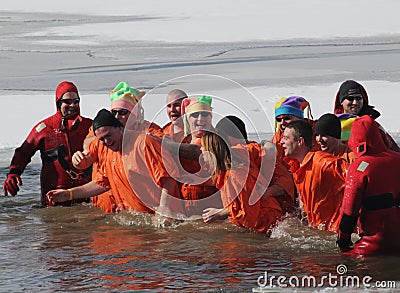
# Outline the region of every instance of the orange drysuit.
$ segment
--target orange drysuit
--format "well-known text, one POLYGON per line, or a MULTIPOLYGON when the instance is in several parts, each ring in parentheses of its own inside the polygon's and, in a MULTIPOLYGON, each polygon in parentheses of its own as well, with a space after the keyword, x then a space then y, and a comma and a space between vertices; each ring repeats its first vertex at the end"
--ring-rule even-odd
MULTIPOLYGON (((92 201, 93 205, 102 209, 106 213, 118 211, 122 206, 118 207, 121 203, 119 200, 117 204, 116 198, 112 194, 111 189, 99 195, 92 197, 92 201)), ((85 141, 89 140, 89 146, 90 144, 89 153, 94 159, 92 175, 92 180, 95 180, 98 168, 98 154, 103 152, 107 152, 108 148, 103 145, 95 136, 92 127, 91 127, 85 141)), ((161 128, 157 124, 149 122, 145 120, 142 124, 140 128, 142 131, 148 128, 148 131, 152 132, 159 135, 161 128)))
POLYGON ((293 175, 296 186, 303 208, 307 215, 308 222, 315 227, 331 231, 337 231, 339 227, 340 215, 340 209, 344 192, 346 174, 348 167, 348 163, 342 158, 335 157, 325 152, 318 151, 316 152, 309 152, 305 157, 299 169, 293 175))
MULTIPOLYGON (((188 217, 195 216, 200 217, 204 209, 212 207, 215 208, 222 208, 222 204, 221 199, 218 188, 215 185, 211 179, 205 180, 207 179, 202 180, 202 176, 197 172, 201 172, 201 166, 199 161, 195 161, 186 159, 180 159, 183 168, 181 171, 181 177, 183 173, 187 173, 188 177, 195 176, 193 177, 197 180, 205 181, 199 184, 195 184, 186 178, 183 179, 181 183, 181 193, 182 197, 185 201, 185 212, 188 217)), ((202 140, 198 140, 196 144, 200 145, 202 140)))
POLYGON ((295 196, 295 188, 292 176, 289 172, 287 165, 282 159, 279 155, 278 150, 277 151, 274 166, 266 166, 262 165, 264 159, 267 155, 265 149, 258 143, 253 141, 249 141, 246 145, 237 145, 232 147, 232 151, 240 157, 246 159, 248 156, 249 163, 251 167, 259 171, 262 167, 263 169, 260 175, 265 177, 271 174, 264 174, 269 172, 268 168, 274 168, 273 173, 268 186, 274 185, 278 185, 284 189, 285 193, 281 194, 275 196, 282 208, 285 213, 293 211, 295 196))
POLYGON ((234 224, 240 227, 243 227, 255 232, 271 234, 269 233, 274 224, 282 217, 283 213, 279 203, 276 198, 271 196, 266 198, 261 198, 262 195, 256 194, 258 201, 251 200, 251 196, 257 180, 258 175, 258 171, 253 168, 249 168, 243 165, 220 173, 217 179, 216 185, 220 190, 223 206, 229 210, 229 220, 234 224))
MULTIPOLYGON (((115 152, 108 148, 102 144, 99 145, 98 154, 99 167, 94 181, 101 186, 106 188, 110 188, 117 210, 130 209, 142 212, 154 213, 154 209, 158 206, 161 193, 163 178, 171 178, 167 171, 176 169, 173 160, 167 154, 161 153, 161 141, 153 136, 144 134, 143 132, 125 130, 124 137, 124 156, 119 152, 115 152)), ((92 145, 88 147, 91 149, 92 145)))

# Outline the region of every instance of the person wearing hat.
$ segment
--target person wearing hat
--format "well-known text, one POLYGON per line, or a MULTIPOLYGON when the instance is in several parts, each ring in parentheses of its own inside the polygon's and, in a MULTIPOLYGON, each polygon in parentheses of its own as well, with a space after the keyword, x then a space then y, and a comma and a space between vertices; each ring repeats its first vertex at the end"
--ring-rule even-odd
MULTIPOLYGON (((20 147, 16 149, 10 165, 10 170, 3 185, 4 195, 10 194, 14 196, 19 190, 19 185, 22 185, 21 175, 35 153, 39 150, 41 154, 42 163, 41 174, 41 203, 44 207, 46 203, 45 195, 48 191, 55 188, 69 188, 81 185, 91 180, 91 170, 78 170, 72 166, 72 154, 79 150, 82 150, 83 142, 89 130, 92 120, 81 116, 80 113, 80 98, 77 87, 72 82, 64 81, 57 86, 55 95, 56 113, 36 124, 20 147)), ((67 200, 61 204, 71 204, 72 200, 67 200)))
POLYGON ((399 232, 400 216, 400 153, 389 150, 385 145, 380 134, 379 124, 370 117, 365 115, 354 120, 353 129, 348 144, 358 158, 349 167, 343 199, 337 243, 341 251, 349 254, 369 256, 374 255, 398 255, 400 250, 400 236, 399 232), (351 239, 351 234, 358 230, 360 238, 353 246, 351 239))
POLYGON ((201 138, 205 131, 214 130, 212 123, 212 96, 201 95, 203 96, 196 96, 183 99, 181 106, 181 110, 184 129, 184 136, 179 151, 180 173, 180 183, 181 197, 184 201, 184 210, 187 217, 194 219, 201 218, 204 209, 209 207, 222 208, 222 203, 219 196, 218 191, 214 183, 210 180, 204 180, 200 172, 202 168, 199 161, 201 161, 200 154, 201 138))
POLYGON ((185 98, 182 102, 181 110, 183 118, 184 126, 184 134, 189 143, 196 143, 201 144, 199 142, 204 131, 213 130, 212 121, 212 109, 211 105, 212 101, 212 96, 199 96, 197 97, 193 97, 185 98))
MULTIPOLYGON (((287 124, 293 121, 300 120, 304 120, 311 124, 314 130, 315 126, 315 121, 312 120, 311 108, 309 103, 304 97, 298 96, 291 96, 287 98, 283 97, 280 101, 275 104, 275 133, 271 140, 272 142, 276 144, 277 152, 277 161, 282 162, 283 165, 288 169, 292 168, 292 166, 296 166, 300 163, 298 161, 292 158, 285 157, 282 147, 280 144, 283 134, 287 124), (304 112, 308 113, 305 118, 304 112)), ((317 144, 314 139, 313 144, 313 150, 318 150, 319 146, 317 144)))
POLYGON ((359 83, 353 80, 347 80, 341 84, 336 96, 334 108, 334 113, 339 114, 343 113, 357 115, 357 116, 368 115, 375 119, 381 115, 373 106, 369 105, 369 101, 367 93, 364 87, 359 83))
POLYGON ((187 98, 187 94, 183 90, 177 89, 172 89, 168 94, 166 98, 166 107, 167 115, 170 121, 162 129, 163 133, 168 136, 175 141, 180 142, 182 141, 184 133, 184 128, 181 109, 181 105, 183 100, 187 98))
MULTIPOLYGON (((145 93, 146 92, 131 87, 125 82, 119 82, 115 88, 111 90, 109 96, 111 104, 110 107, 110 111, 115 117, 115 118, 121 122, 123 126, 129 129, 135 129, 148 130, 156 133, 160 135, 161 127, 154 122, 150 122, 144 119, 144 110, 141 104, 141 100, 145 93)), ((89 133, 85 139, 84 146, 85 152, 76 152, 73 156, 73 163, 75 168, 84 169, 92 165, 96 160, 97 153, 88 154, 87 149, 89 144, 93 143, 98 145, 99 141, 95 137, 92 127, 91 126, 89 133)))
MULTIPOLYGON (((373 106, 369 105, 369 97, 364 87, 359 83, 353 80, 346 80, 341 84, 336 96, 334 106, 334 114, 338 115, 341 120, 342 126, 342 132, 347 135, 341 140, 346 140, 349 138, 351 130, 351 125, 355 118, 367 115, 376 120, 381 115, 373 106)), ((400 152, 400 147, 396 143, 389 133, 384 130, 382 126, 380 126, 380 131, 385 144, 388 148, 397 152, 400 152)))
POLYGON ((286 156, 294 158, 301 163, 292 170, 293 176, 297 191, 299 195, 299 205, 304 216, 303 220, 307 219, 307 223, 316 228, 336 232, 339 226, 340 207, 344 192, 346 173, 348 168, 348 164, 343 158, 334 156, 329 153, 321 151, 311 151, 313 139, 313 131, 311 125, 303 120, 298 120, 287 123, 281 142, 286 156))
MULTIPOLYGON (((69 198, 82 198, 97 195, 109 190, 115 199, 117 207, 116 211, 127 210, 134 210, 139 212, 154 213, 156 210, 166 216, 173 216, 169 213, 168 195, 173 195, 178 189, 176 183, 170 176, 178 176, 175 161, 166 153, 161 153, 161 141, 153 136, 149 136, 143 131, 137 129, 126 132, 122 123, 108 110, 102 109, 97 114, 93 121, 93 129, 96 137, 101 143, 98 154, 98 171, 92 181, 82 186, 69 189, 60 189, 49 191, 47 195, 47 199, 50 205, 69 198), (124 145, 124 157, 122 153, 123 141, 124 145)), ((89 150, 94 147, 91 143, 89 150)))
POLYGON ((319 144, 321 151, 326 152, 338 157, 343 157, 349 164, 354 161, 356 157, 354 153, 350 150, 348 146, 342 142, 341 137, 341 123, 339 118, 335 115, 330 113, 326 113, 319 118, 316 123, 315 131, 315 135, 316 141, 319 144))
POLYGON ((310 105, 306 99, 300 96, 291 96, 287 98, 283 97, 280 101, 275 104, 275 114, 276 132, 282 133, 285 129, 286 125, 292 121, 305 119, 304 112, 307 108, 307 118, 310 119, 311 112, 310 105))
MULTIPOLYGON (((148 129, 155 132, 162 131, 159 126, 144 119, 144 111, 140 101, 145 94, 145 92, 129 86, 127 83, 122 81, 117 84, 114 89, 110 91, 110 112, 114 115, 116 119, 120 121, 123 126, 132 129, 148 129)), ((98 155, 99 149, 104 150, 101 146, 101 142, 96 138, 92 126, 84 142, 84 151, 79 151, 73 154, 72 160, 74 167, 78 169, 85 169, 89 167, 93 164, 93 169, 92 175, 93 179, 97 175, 98 162, 98 155), (90 153, 89 150, 89 145, 92 145, 90 153)), ((93 205, 100 208, 106 213, 115 212, 118 206, 113 195, 108 191, 103 194, 92 197, 92 201, 93 205)))

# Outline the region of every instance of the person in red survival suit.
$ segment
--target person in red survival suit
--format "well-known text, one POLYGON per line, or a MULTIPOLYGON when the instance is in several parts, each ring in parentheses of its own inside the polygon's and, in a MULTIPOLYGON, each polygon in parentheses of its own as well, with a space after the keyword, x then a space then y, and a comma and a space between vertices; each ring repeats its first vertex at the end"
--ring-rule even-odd
POLYGON ((368 255, 388 253, 400 254, 400 236, 398 229, 400 222, 400 182, 399 178, 400 170, 400 154, 387 148, 381 136, 378 123, 369 116, 364 115, 354 121, 350 138, 348 143, 353 152, 357 154, 357 158, 350 166, 346 180, 346 184, 341 211, 341 218, 337 243, 341 251, 357 255, 368 255), (357 224, 359 218, 359 234, 361 238, 352 248, 351 236, 357 224))
MULTIPOLYGON (((50 190, 58 188, 69 188, 81 185, 91 180, 91 170, 79 171, 72 167, 71 158, 74 152, 82 149, 84 140, 92 123, 92 120, 81 116, 79 103, 80 99, 77 87, 72 82, 64 81, 56 87, 56 104, 57 112, 53 115, 41 121, 35 125, 22 145, 16 149, 10 165, 10 170, 3 185, 3 192, 6 197, 8 193, 15 196, 19 190, 19 185, 22 185, 21 175, 37 150, 40 150, 42 164, 40 180, 41 184, 41 204, 46 207, 46 193, 50 190)), ((61 204, 72 204, 72 200, 61 204)))

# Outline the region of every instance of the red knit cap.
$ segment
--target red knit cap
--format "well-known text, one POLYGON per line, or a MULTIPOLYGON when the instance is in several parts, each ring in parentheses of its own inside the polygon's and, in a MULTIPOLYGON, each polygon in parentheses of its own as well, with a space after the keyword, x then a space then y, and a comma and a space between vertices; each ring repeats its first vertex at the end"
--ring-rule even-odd
POLYGON ((70 92, 75 92, 79 97, 78 89, 72 82, 64 81, 57 86, 56 91, 56 102, 58 102, 62 97, 65 93, 70 92))

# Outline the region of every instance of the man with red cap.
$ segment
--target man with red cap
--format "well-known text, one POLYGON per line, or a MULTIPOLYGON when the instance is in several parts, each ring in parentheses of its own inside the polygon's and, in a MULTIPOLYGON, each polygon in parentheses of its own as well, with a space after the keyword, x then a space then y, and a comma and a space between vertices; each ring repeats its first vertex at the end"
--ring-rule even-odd
MULTIPOLYGON (((57 112, 53 115, 41 121, 35 125, 22 145, 16 149, 10 165, 10 170, 3 185, 4 196, 10 194, 15 196, 19 190, 19 185, 22 185, 21 175, 35 153, 40 150, 42 162, 41 177, 41 202, 44 207, 46 204, 46 194, 49 190, 57 188, 69 188, 81 185, 90 181, 91 175, 90 170, 79 171, 72 166, 71 159, 74 152, 82 149, 83 143, 93 120, 81 116, 79 103, 80 99, 77 87, 72 82, 64 81, 59 84, 56 89, 56 104, 57 112)), ((61 203, 62 204, 72 204, 71 200, 61 203)))

